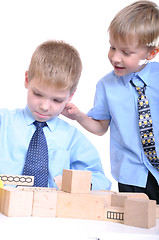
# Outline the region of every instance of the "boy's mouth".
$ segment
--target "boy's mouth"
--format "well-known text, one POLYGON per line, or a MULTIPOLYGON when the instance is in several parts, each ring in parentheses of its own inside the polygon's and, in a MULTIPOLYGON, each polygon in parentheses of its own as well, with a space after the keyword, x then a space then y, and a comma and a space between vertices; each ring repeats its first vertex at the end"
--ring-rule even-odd
POLYGON ((40 118, 48 118, 50 116, 48 115, 42 114, 38 112, 36 112, 36 115, 40 118))
POLYGON ((125 69, 125 67, 115 66, 113 67, 117 70, 121 70, 125 69))

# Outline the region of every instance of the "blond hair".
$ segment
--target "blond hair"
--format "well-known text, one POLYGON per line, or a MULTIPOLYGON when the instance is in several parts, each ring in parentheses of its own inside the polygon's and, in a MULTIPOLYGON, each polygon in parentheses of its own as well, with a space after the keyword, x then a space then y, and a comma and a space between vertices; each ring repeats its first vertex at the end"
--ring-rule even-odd
POLYGON ((135 35, 137 35, 139 41, 138 45, 141 46, 146 46, 154 48, 159 46, 159 7, 154 2, 142 0, 141 1, 137 1, 131 4, 124 8, 119 12, 117 14, 111 22, 108 30, 109 34, 113 39, 117 39, 119 38, 126 43, 128 42, 130 43, 134 36, 135 35))
POLYGON ((60 41, 51 40, 45 42, 38 46, 32 56, 28 71, 28 81, 31 81, 31 79, 36 78, 45 84, 49 85, 53 84, 56 88, 65 89, 69 89, 71 94, 72 93, 74 92, 76 88, 81 74, 82 68, 82 64, 78 51, 72 46, 62 41, 60 41))

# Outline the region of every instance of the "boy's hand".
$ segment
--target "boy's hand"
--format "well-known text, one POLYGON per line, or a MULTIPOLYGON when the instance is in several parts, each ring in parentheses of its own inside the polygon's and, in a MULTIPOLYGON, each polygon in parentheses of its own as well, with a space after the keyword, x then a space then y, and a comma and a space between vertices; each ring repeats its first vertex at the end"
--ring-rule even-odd
POLYGON ((73 120, 77 120, 80 116, 80 112, 81 113, 79 109, 72 103, 67 103, 64 109, 61 114, 68 118, 73 120))

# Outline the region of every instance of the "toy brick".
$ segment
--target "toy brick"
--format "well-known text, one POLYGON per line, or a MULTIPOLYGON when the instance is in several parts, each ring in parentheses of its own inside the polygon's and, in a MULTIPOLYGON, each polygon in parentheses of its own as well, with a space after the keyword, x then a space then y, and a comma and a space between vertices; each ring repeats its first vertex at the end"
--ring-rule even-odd
POLYGON ((12 217, 27 216, 31 216, 32 210, 33 192, 27 192, 19 190, 15 188, 7 187, 3 187, 5 188, 0 188, 0 211, 7 216, 12 217))
POLYGON ((121 207, 125 207, 124 206, 125 199, 133 199, 131 198, 136 199, 147 199, 148 201, 148 196, 144 193, 129 193, 124 192, 120 193, 117 193, 112 195, 111 206, 121 207))
POLYGON ((45 217, 54 217, 56 216, 56 212, 57 196, 57 189, 52 189, 46 188, 48 189, 35 189, 34 192, 33 203, 32 216, 45 217))
POLYGON ((156 218, 158 218, 159 220, 159 205, 156 205, 156 218))
POLYGON ((132 226, 140 227, 145 228, 150 228, 156 225, 156 201, 154 200, 136 199, 127 199, 125 200, 124 213, 124 224, 132 226))
POLYGON ((105 202, 104 207, 111 206, 111 202, 112 196, 114 193, 113 191, 104 190, 101 190, 97 191, 90 191, 90 194, 95 195, 98 197, 99 196, 105 197, 104 198, 105 202))
POLYGON ((62 191, 64 191, 70 193, 89 193, 91 188, 91 175, 92 175, 91 171, 73 170, 63 170, 62 185, 62 191))
POLYGON ((53 179, 57 186, 60 191, 62 187, 62 177, 63 176, 59 175, 57 176, 53 179))
POLYGON ((90 219, 93 220, 103 220, 104 216, 104 211, 105 201, 106 195, 100 194, 90 194, 92 193, 84 194, 77 194, 73 193, 71 194, 66 192, 58 191, 57 194, 57 210, 56 215, 57 217, 68 218, 90 219))
POLYGON ((10 185, 15 185, 28 186, 32 186, 34 183, 34 176, 17 175, 16 175, 0 175, 0 179, 2 180, 3 184, 10 185))
POLYGON ((124 207, 108 206, 110 207, 106 207, 104 211, 104 219, 102 220, 108 221, 122 223, 124 223, 124 207))

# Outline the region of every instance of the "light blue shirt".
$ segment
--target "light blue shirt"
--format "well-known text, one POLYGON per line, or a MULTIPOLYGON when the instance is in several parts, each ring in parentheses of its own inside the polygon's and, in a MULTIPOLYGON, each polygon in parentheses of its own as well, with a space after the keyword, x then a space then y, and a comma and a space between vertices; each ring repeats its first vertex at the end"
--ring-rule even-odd
MULTIPOLYGON (((104 189, 110 190, 111 184, 109 180, 105 177, 99 156, 97 151, 94 147, 82 133, 78 131, 75 127, 70 125, 57 117, 47 122, 48 126, 43 128, 45 136, 47 141, 49 154, 49 187, 57 187, 53 180, 56 176, 63 173, 63 169, 70 169, 87 170, 92 171, 92 190, 97 190, 104 189)), ((30 140, 36 128, 33 123, 35 120, 32 115, 27 106, 25 109, 17 109, 13 111, 10 111, 6 109, 0 109, 0 174, 4 174, 21 175, 23 171, 26 155, 30 140)))
POLYGON ((148 64, 139 72, 130 74, 120 77, 118 77, 112 72, 107 75, 98 82, 96 88, 96 92, 94 102, 94 107, 89 111, 88 115, 97 120, 101 120, 110 119, 110 156, 112 176, 120 183, 145 187, 147 182, 148 170, 152 173, 159 183, 159 172, 152 166, 144 153, 140 137, 139 128, 138 115, 137 102, 138 94, 135 88, 130 83, 131 78, 135 85, 139 85, 142 86, 144 81, 146 84, 146 94, 149 100, 151 110, 151 114, 153 122, 154 134, 155 138, 157 154, 159 158, 159 63, 153 62, 148 64))

